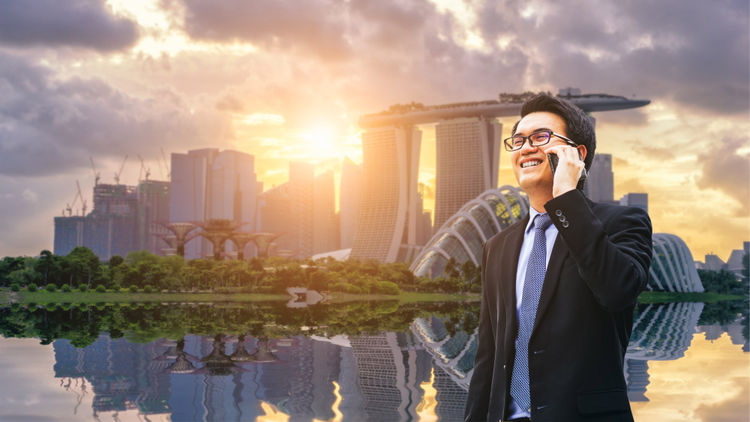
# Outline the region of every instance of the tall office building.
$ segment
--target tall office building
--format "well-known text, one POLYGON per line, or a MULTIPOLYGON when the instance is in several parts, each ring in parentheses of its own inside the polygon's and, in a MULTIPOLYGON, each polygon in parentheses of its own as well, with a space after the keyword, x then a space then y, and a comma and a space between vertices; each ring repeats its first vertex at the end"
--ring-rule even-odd
POLYGON ((156 223, 168 221, 170 186, 169 182, 159 181, 142 181, 137 187, 124 185, 98 184, 93 188, 93 210, 86 216, 55 217, 55 232, 54 253, 58 255, 67 255, 77 246, 89 247, 101 260, 109 260, 114 254, 124 257, 130 252, 144 250, 157 254, 167 246, 164 242, 152 235, 165 231, 156 223))
POLYGON ((313 232, 314 200, 313 196, 314 188, 314 164, 295 162, 289 162, 289 193, 290 191, 292 217, 291 226, 291 235, 295 243, 296 255, 303 258, 309 257, 313 255, 313 232))
POLYGON ((648 213, 648 193, 629 193, 620 198, 620 205, 636 207, 642 209, 648 213))
POLYGON ((269 189, 258 196, 258 211, 257 230, 264 232, 285 233, 274 242, 279 246, 275 250, 288 256, 299 258, 306 258, 313 255, 314 199, 315 181, 313 164, 289 162, 289 181, 281 185, 269 189))
POLYGON ((258 208, 258 214, 256 230, 260 232, 275 233, 286 233, 274 241, 278 246, 277 250, 291 250, 296 247, 290 232, 292 218, 291 199, 289 191, 289 183, 285 183, 279 186, 275 186, 259 195, 257 200, 258 208))
MULTIPOLYGON (((212 166, 213 173, 211 190, 212 202, 210 218, 230 220, 246 224, 238 228, 238 232, 253 232, 256 218, 257 180, 254 165, 254 156, 237 151, 227 150, 217 154, 212 166)), ((245 256, 254 256, 254 247, 250 242, 245 249, 245 256)), ((227 240, 224 250, 236 252, 236 247, 233 242, 227 240)))
POLYGON ((138 240, 138 205, 137 188, 133 186, 99 184, 94 189, 94 209, 87 219, 83 245, 91 249, 101 260, 109 260, 114 254, 124 257, 130 252, 137 250, 138 240))
POLYGON ((419 200, 417 202, 417 210, 416 214, 418 218, 417 225, 418 225, 417 229, 416 244, 419 246, 425 246, 430 239, 433 233, 432 216, 430 211, 424 211, 423 204, 424 206, 425 187, 423 184, 419 184, 418 192, 419 196, 419 200))
POLYGON ((614 199, 614 178, 612 170, 612 158, 611 154, 595 154, 594 159, 590 168, 588 177, 585 184, 587 188, 587 192, 589 197, 592 201, 613 203, 614 199))
POLYGON ((338 239, 333 239, 339 232, 333 227, 336 223, 335 202, 335 184, 333 171, 329 170, 314 178, 313 197, 313 254, 317 254, 336 250, 339 243, 338 239))
POLYGON ((352 248, 359 221, 363 198, 363 181, 362 166, 356 164, 346 156, 343 162, 340 186, 340 230, 341 234, 340 249, 347 249, 352 248))
POLYGON ((167 234, 168 230, 163 226, 157 223, 169 222, 170 182, 162 181, 146 180, 139 183, 137 191, 138 203, 138 241, 137 250, 146 250, 155 254, 161 254, 163 248, 170 247, 163 240, 153 235, 156 234, 167 234))
POLYGON ((66 255, 72 251, 76 246, 84 246, 84 237, 86 220, 86 216, 60 216, 54 218, 54 234, 53 253, 56 255, 66 255))
MULTIPOLYGON (((185 154, 179 153, 171 153, 171 160, 170 222, 181 222, 204 221, 210 218, 211 212, 210 189, 212 182, 213 172, 211 171, 213 162, 220 150, 210 148, 189 151, 185 154)), ((194 259, 210 254, 212 248, 211 243, 201 237, 197 237, 185 245, 185 259, 194 259)))
POLYGON ((437 158, 436 179, 435 223, 434 228, 435 232, 465 204, 486 190, 497 188, 500 152, 502 141, 502 125, 497 120, 480 117, 441 120, 436 127, 436 154, 437 158))
MULTIPOLYGON (((241 152, 229 150, 221 152, 217 149, 190 150, 186 154, 172 153, 170 208, 170 222, 179 222, 204 221, 217 218, 232 220, 239 218, 248 225, 242 227, 240 231, 251 231, 255 224, 257 178, 255 173, 253 156, 241 152)), ((199 236, 185 245, 185 259, 198 258, 212 253, 212 244, 199 236)), ((253 255, 247 249, 246 254, 253 255)))
POLYGON ((387 126, 370 129, 362 135, 364 179, 364 198, 357 231, 350 256, 362 259, 375 259, 381 262, 408 262, 415 256, 419 249, 416 245, 417 221, 417 202, 419 198, 417 189, 418 167, 421 143, 421 131, 412 126, 387 126))

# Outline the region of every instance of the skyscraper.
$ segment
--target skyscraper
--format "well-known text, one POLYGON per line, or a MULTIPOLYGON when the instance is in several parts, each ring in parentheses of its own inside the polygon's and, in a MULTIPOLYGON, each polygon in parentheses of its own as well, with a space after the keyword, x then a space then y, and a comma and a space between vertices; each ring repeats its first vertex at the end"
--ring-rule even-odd
POLYGON ((587 192, 591 200, 597 202, 606 202, 613 203, 614 199, 614 178, 612 170, 612 158, 611 154, 600 154, 596 153, 594 157, 586 183, 587 192))
POLYGON ((417 222, 417 202, 419 198, 417 188, 418 168, 422 132, 413 126, 387 126, 370 129, 362 135, 364 178, 364 198, 359 223, 350 257, 365 259, 375 259, 381 262, 408 262, 418 251, 416 244, 417 222))
POLYGON ((138 250, 146 250, 155 254, 161 254, 163 248, 170 247, 163 240, 153 235, 158 233, 167 234, 168 229, 158 224, 160 222, 164 223, 169 221, 170 182, 164 181, 145 180, 139 183, 137 191, 138 203, 138 250))
POLYGON ((108 260, 114 255, 125 256, 130 252, 138 250, 138 205, 137 188, 133 186, 100 184, 94 187, 94 209, 86 218, 84 233, 84 246, 90 249, 102 260, 108 260))
POLYGON ((334 224, 336 224, 334 174, 332 170, 328 170, 314 178, 313 199, 313 254, 317 254, 336 250, 339 243, 333 236, 338 235, 338 231, 334 229, 334 224))
MULTIPOLYGON (((257 183, 254 165, 254 156, 237 151, 227 150, 217 154, 212 166, 213 173, 211 194, 212 201, 210 218, 226 219, 247 224, 240 227, 237 231, 244 232, 253 232, 255 225, 257 192, 257 183)), ((236 247, 233 242, 227 241, 225 245, 225 251, 236 251, 236 247)), ((253 243, 249 243, 246 247, 245 254, 252 256, 253 243)))
POLYGON ((620 198, 620 205, 628 206, 637 207, 642 209, 648 213, 648 193, 629 193, 620 198))
MULTIPOLYGON (((211 167, 215 158, 219 153, 218 149, 209 148, 189 151, 185 154, 179 153, 171 153, 171 160, 170 222, 206 221, 211 214, 210 188, 212 184, 213 173, 211 167)), ((185 259, 192 259, 199 258, 211 252, 211 244, 200 236, 185 244, 185 259)))
POLYGON ((314 164, 295 162, 289 162, 289 190, 291 202, 290 204, 292 213, 291 230, 291 235, 295 244, 296 256, 306 258, 313 255, 313 234, 314 200, 313 196, 314 190, 314 164))
POLYGON ((479 117, 441 120, 436 127, 436 152, 437 156, 435 218, 434 230, 436 231, 465 204, 483 192, 497 187, 500 151, 502 140, 502 125, 497 120, 479 117))
POLYGON ((264 192, 258 197, 258 212, 257 229, 264 232, 285 233, 274 242, 278 245, 277 251, 292 257, 305 258, 313 256, 314 189, 315 181, 313 164, 294 162, 289 162, 289 181, 264 192))
MULTIPOLYGON (((251 223, 239 229, 243 231, 251 231, 255 224, 257 182, 254 167, 254 156, 245 153, 229 150, 221 152, 217 149, 190 150, 186 154, 172 153, 170 208, 170 222, 204 221, 217 218, 232 220, 240 217, 243 223, 251 223)), ((185 247, 185 259, 193 259, 209 254, 213 251, 210 242, 199 237, 187 243, 185 247)))
POLYGON ((363 183, 362 166, 356 164, 346 156, 343 162, 340 186, 340 217, 341 249, 350 249, 353 245, 358 225, 363 198, 363 183))

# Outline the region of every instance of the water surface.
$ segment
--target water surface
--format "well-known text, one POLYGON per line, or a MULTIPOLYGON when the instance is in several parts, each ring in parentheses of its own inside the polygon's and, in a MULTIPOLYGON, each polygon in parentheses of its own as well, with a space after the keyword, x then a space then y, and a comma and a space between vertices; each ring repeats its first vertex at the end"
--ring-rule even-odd
MULTIPOLYGON (((0 308, 0 366, 1 420, 83 420, 264 421, 461 420, 476 349, 477 303, 421 303, 400 305, 396 302, 362 302, 289 308, 282 301, 256 304, 176 305, 153 304, 124 306, 112 304, 15 307, 0 308)), ((749 370, 748 328, 741 302, 721 302, 716 304, 688 303, 639 305, 624 369, 635 420, 748 420, 749 370)))

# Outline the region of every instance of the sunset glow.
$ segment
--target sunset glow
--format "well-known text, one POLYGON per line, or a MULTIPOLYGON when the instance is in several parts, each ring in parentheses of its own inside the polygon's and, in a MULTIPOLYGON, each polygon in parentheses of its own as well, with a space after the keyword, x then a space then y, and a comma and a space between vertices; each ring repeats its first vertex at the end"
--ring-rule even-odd
MULTIPOLYGON (((162 155, 203 148, 234 149, 254 155, 258 177, 266 189, 286 181, 289 161, 315 162, 317 174, 333 169, 338 184, 343 156, 362 163, 360 115, 380 112, 397 103, 441 104, 495 99, 500 92, 552 91, 572 85, 588 92, 648 98, 653 102, 643 109, 595 113, 599 153, 613 154, 615 200, 628 192, 647 192, 654 231, 674 233, 686 241, 696 261, 713 252, 723 259, 750 237, 750 158, 748 108, 747 14, 696 2, 685 6, 678 15, 662 12, 663 5, 648 3, 632 6, 615 2, 564 9, 549 1, 535 1, 520 8, 513 3, 484 4, 452 0, 388 3, 310 1, 305 3, 180 0, 96 0, 64 17, 83 11, 92 23, 92 33, 79 32, 76 21, 58 20, 65 37, 44 32, 45 10, 35 8, 21 19, 29 39, 0 37, 0 148, 0 210, 10 223, 0 226, 0 255, 33 255, 52 245, 52 220, 76 194, 76 179, 90 205, 94 181, 88 158, 92 155, 104 182, 111 183, 125 156, 141 155, 151 170, 151 178, 166 178, 162 155), (669 22, 652 23, 652 16, 669 16, 669 22), (574 22, 607 22, 584 28, 574 22)), ((426 125, 420 158, 419 181, 435 192, 434 125, 426 125)), ((515 184, 507 154, 501 154, 500 184, 515 184)), ((127 161, 121 177, 126 184, 136 184, 140 165, 127 161)), ((432 210, 435 197, 425 195, 425 209, 432 210)), ((503 118, 505 136, 516 119, 503 118)))

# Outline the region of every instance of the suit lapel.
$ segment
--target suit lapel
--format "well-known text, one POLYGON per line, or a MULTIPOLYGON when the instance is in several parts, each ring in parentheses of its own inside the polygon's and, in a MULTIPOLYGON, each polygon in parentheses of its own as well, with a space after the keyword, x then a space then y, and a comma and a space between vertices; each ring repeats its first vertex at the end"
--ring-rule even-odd
POLYGON ((532 337, 538 326, 554 295, 554 293, 560 281, 560 276, 564 262, 569 255, 567 246, 565 245, 561 235, 558 234, 552 250, 549 263, 545 275, 532 333, 532 337))
POLYGON ((515 341, 518 326, 516 310, 516 277, 518 266, 518 260, 524 237, 525 229, 529 220, 529 215, 527 214, 516 227, 514 231, 508 234, 504 241, 502 252, 502 258, 500 272, 501 287, 503 295, 506 318, 505 337, 505 342, 506 357, 514 357, 515 341))

